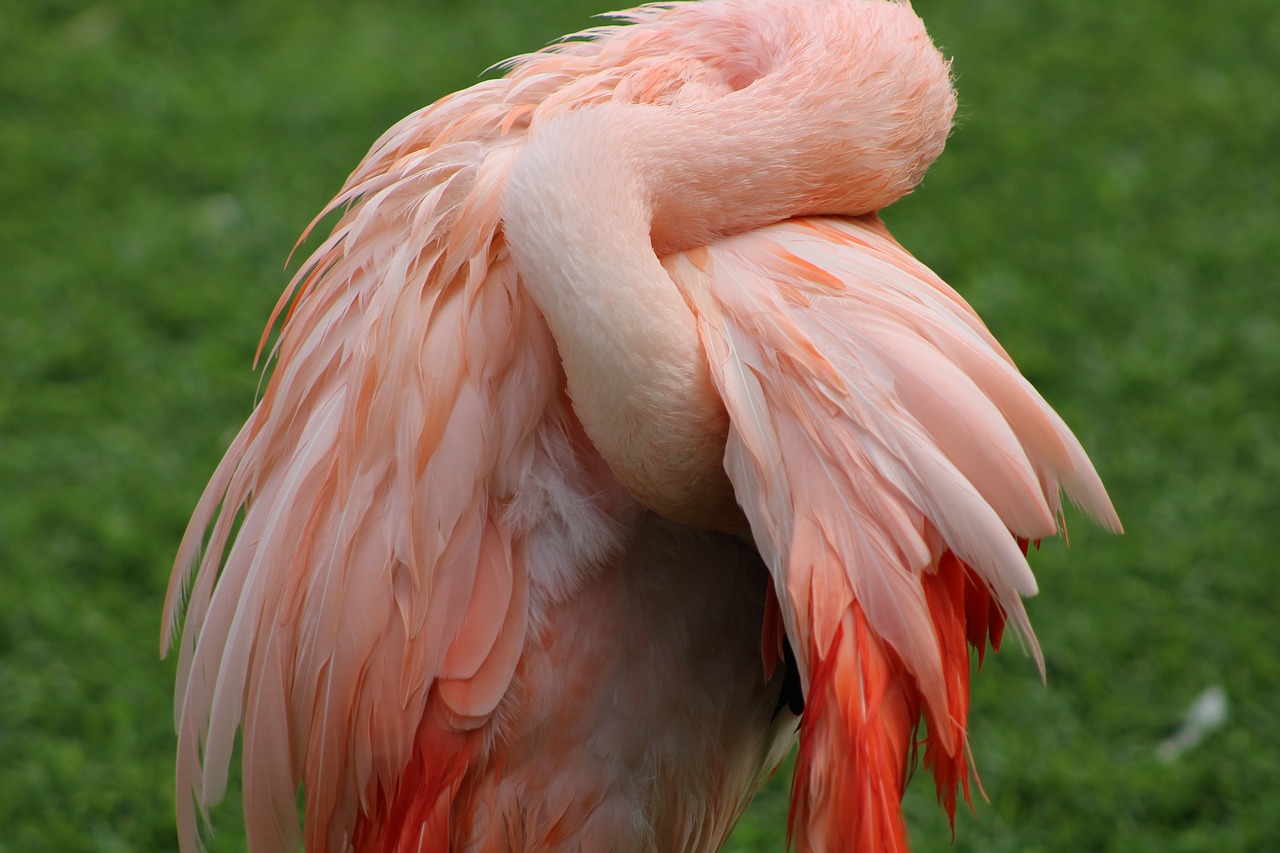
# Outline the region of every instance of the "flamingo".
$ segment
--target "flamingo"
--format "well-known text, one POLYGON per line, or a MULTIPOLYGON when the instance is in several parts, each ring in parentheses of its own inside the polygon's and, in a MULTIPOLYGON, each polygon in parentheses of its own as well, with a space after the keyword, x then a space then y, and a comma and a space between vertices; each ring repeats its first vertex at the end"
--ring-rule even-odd
POLYGON ((267 329, 283 318, 269 382, 198 503, 176 559, 162 635, 179 648, 176 697, 178 820, 183 849, 200 846, 200 815, 224 795, 237 731, 241 729, 244 817, 252 851, 714 851, 798 737, 788 834, 799 851, 904 851, 908 842, 899 805, 923 720, 923 760, 950 817, 973 777, 966 733, 971 649, 998 648, 1007 626, 1042 661, 1022 600, 1036 591, 1026 544, 1061 532, 1063 493, 1104 528, 1121 526, 1086 452, 959 295, 895 242, 876 213, 914 188, 949 136, 955 103, 948 66, 908 3, 883 0, 708 0, 650 5, 509 64, 506 72, 413 113, 383 134, 326 210, 342 216, 284 292, 267 329))

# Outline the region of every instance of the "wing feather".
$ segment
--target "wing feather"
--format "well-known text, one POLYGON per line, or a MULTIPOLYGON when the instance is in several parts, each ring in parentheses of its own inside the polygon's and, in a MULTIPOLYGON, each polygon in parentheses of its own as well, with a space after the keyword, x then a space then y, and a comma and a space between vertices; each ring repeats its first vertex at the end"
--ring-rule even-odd
POLYGON ((359 815, 396 800, 398 779, 410 767, 445 791, 455 783, 469 749, 449 732, 466 733, 487 721, 508 691, 529 625, 529 568, 521 541, 533 522, 509 515, 512 498, 538 456, 560 381, 549 332, 516 293, 517 279, 501 240, 497 203, 506 163, 502 146, 442 142, 433 146, 374 151, 335 203, 352 205, 282 299, 295 299, 272 354, 277 363, 257 408, 216 471, 185 536, 170 592, 164 632, 171 635, 186 597, 186 625, 179 654, 179 814, 184 848, 198 843, 196 811, 222 797, 238 727, 242 725, 246 824, 254 849, 293 849, 301 835, 294 806, 299 780, 307 791, 306 841, 318 849, 359 834, 359 815), (421 743, 449 743, 439 755, 414 755, 421 743), (187 567, 196 567, 189 594, 184 590, 187 567))
MULTIPOLYGON (((839 542, 842 553, 863 555, 848 580, 855 589, 890 564, 904 577, 916 576, 936 557, 923 547, 931 533, 978 571, 1030 642, 1031 636, 1018 600, 1037 588, 1014 537, 1036 539, 1056 533, 1060 487, 1108 527, 1118 525, 1101 485, 1076 440, 1025 380, 959 296, 893 243, 876 219, 796 221, 721 242, 709 249, 710 274, 691 263, 668 262, 668 268, 698 300, 702 338, 734 425, 726 462, 759 541, 792 544, 803 537, 789 528, 794 515, 809 511, 825 521, 814 529, 839 542), (802 501, 798 488, 814 493, 802 501), (892 554, 889 564, 874 558, 892 554)), ((863 599, 874 628, 876 605, 863 599)), ((785 547, 770 562, 778 566, 785 547)))
MULTIPOLYGON (((1062 489, 1102 524, 1118 530, 1118 521, 1096 474, 1079 444, 959 296, 897 245, 876 217, 791 220, 663 261, 694 306, 713 378, 731 417, 725 465, 756 542, 772 573, 784 623, 816 707, 803 724, 825 734, 802 739, 795 808, 811 822, 834 820, 828 798, 850 790, 847 807, 870 821, 858 831, 892 849, 902 841, 899 821, 881 820, 889 811, 867 800, 901 793, 901 774, 887 786, 867 788, 868 764, 851 770, 833 756, 859 755, 892 776, 911 748, 910 733, 921 711, 930 722, 926 763, 935 768, 940 794, 952 812, 958 783, 968 792, 964 726, 968 702, 967 643, 998 643, 1006 619, 1039 662, 1041 658, 1021 598, 1037 591, 1021 543, 1057 533, 1062 489)), ((814 837, 838 838, 852 824, 836 821, 814 837)))

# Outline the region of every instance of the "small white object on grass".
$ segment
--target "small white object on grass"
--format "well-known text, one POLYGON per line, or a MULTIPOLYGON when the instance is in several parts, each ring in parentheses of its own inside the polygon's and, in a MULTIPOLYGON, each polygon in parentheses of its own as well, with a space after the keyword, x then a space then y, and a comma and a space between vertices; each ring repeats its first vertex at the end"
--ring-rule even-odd
POLYGON ((1162 742, 1156 749, 1157 758, 1164 763, 1170 763, 1200 743, 1208 734, 1224 725, 1229 715, 1229 708, 1226 694, 1222 687, 1216 685, 1205 689, 1193 702, 1187 710, 1183 724, 1172 736, 1162 742))

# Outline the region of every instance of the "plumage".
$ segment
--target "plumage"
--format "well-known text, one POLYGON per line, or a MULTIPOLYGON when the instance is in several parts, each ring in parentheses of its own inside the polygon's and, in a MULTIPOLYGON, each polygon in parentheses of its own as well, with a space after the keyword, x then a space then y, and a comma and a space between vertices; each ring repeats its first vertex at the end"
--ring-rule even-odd
POLYGON ((946 64, 908 5, 882 0, 705 0, 650 6, 511 64, 508 72, 416 112, 385 133, 326 210, 343 214, 283 294, 270 323, 284 318, 261 399, 211 479, 180 548, 163 622, 166 646, 182 621, 176 701, 179 830, 184 850, 199 845, 198 813, 223 796, 237 729, 243 731, 245 817, 251 849, 479 851, 716 851, 754 792, 792 745, 803 690, 791 831, 800 851, 906 849, 899 805, 918 722, 927 721, 925 756, 948 812, 968 786, 969 647, 998 646, 1006 623, 1039 656, 1020 597, 1036 592, 1024 545, 1059 532, 1062 491, 1105 527, 1120 526, 1084 450, 960 297, 896 243, 874 213, 914 188, 948 136, 955 101, 946 64), (299 784, 307 800, 302 828, 294 805, 299 784))

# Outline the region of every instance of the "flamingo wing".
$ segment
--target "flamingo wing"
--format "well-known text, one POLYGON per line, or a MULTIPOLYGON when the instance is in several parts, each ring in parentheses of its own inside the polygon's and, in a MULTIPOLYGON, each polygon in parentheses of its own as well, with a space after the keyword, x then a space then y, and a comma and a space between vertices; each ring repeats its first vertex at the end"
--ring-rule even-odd
POLYGON ((1119 528, 1109 500, 1080 445, 959 296, 897 244, 876 217, 793 220, 666 258, 665 267, 696 307, 700 336, 731 421, 725 464, 757 545, 772 574, 785 629, 800 662, 807 698, 793 806, 793 828, 802 849, 823 838, 829 849, 906 849, 898 806, 914 730, 922 713, 928 721, 926 764, 934 768, 940 796, 953 814, 957 784, 967 785, 968 642, 982 650, 988 637, 997 645, 1006 620, 1040 660, 1021 597, 1037 590, 1020 545, 1058 531, 1062 490, 1104 526, 1119 528))
POLYGON ((225 456, 199 504, 179 554, 168 597, 166 636, 186 607, 177 685, 179 820, 185 847, 197 839, 196 812, 222 797, 237 727, 242 725, 246 824, 253 849, 297 848, 297 784, 305 787, 307 850, 347 844, 363 824, 384 827, 397 809, 402 824, 430 824, 405 810, 446 804, 484 725, 507 692, 524 642, 529 618, 528 519, 510 506, 517 481, 536 467, 554 435, 558 366, 543 320, 516 295, 517 279, 499 235, 496 185, 508 156, 504 147, 448 142, 448 134, 412 116, 378 145, 332 206, 350 205, 281 301, 280 313, 297 292, 274 352, 277 364, 257 407, 225 456))

